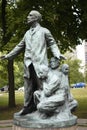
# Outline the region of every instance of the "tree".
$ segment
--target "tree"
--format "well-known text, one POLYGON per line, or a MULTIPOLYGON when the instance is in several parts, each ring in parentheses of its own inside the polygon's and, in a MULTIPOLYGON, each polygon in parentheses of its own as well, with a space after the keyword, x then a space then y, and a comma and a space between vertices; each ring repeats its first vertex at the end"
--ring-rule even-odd
POLYGON ((8 74, 9 88, 9 107, 15 107, 15 100, 14 87, 14 74, 13 69, 14 71, 13 66, 13 60, 8 60, 8 74))
MULTIPOLYGON (((13 66, 13 60, 9 60, 8 63, 8 79, 9 83, 8 81, 9 89, 9 104, 8 102, 9 106, 10 107, 14 107, 15 105, 15 99, 14 86, 14 79, 13 66)), ((7 26, 6 17, 6 13, 7 1, 6 0, 2 0, 2 14, 1 12, 2 16, 1 14, 2 18, 2 28, 3 34, 1 38, 2 38, 2 44, 3 42, 2 47, 7 44, 8 40, 7 34, 6 36, 7 31, 6 24, 7 26)))
POLYGON ((60 41, 60 46, 61 50, 65 50, 68 49, 69 46, 75 47, 75 45, 79 44, 79 38, 83 36, 81 36, 81 31, 79 31, 81 27, 82 22, 79 21, 82 21, 81 16, 81 12, 80 5, 83 2, 79 3, 81 2, 77 0, 53 0, 49 1, 41 0, 43 1, 38 0, 34 1, 34 0, 32 2, 28 0, 24 1, 25 0, 20 0, 15 3, 15 6, 14 5, 10 0, 10 2, 7 6, 7 15, 6 13, 7 25, 6 23, 7 31, 6 36, 8 41, 10 40, 9 44, 11 41, 18 42, 24 34, 24 33, 28 28, 28 26, 26 24, 26 19, 27 15, 30 10, 35 9, 39 11, 40 11, 43 16, 43 19, 42 24, 51 30, 51 31, 55 37, 56 40, 59 41, 60 41), (80 33, 80 37, 79 35, 80 33), (28 3, 30 4, 27 4, 28 3))
POLYGON ((6 43, 6 11, 7 1, 6 0, 2 0, 2 5, 1 3, 2 11, 1 15, 2 21, 2 23, 3 35, 2 39, 3 43, 6 43))
POLYGON ((69 65, 70 69, 69 75, 70 83, 71 84, 79 82, 84 82, 84 77, 82 73, 83 72, 78 71, 80 70, 80 65, 81 61, 77 59, 72 59, 74 60, 69 59, 65 62, 69 65))
POLYGON ((84 81, 87 85, 87 66, 85 66, 84 78, 84 81))
POLYGON ((9 44, 14 42, 14 46, 18 43, 24 34, 27 29, 29 28, 27 24, 26 23, 26 17, 30 10, 35 9, 39 11, 40 11, 43 16, 42 25, 50 29, 56 40, 56 41, 60 41, 59 44, 61 51, 66 51, 64 50, 69 49, 69 46, 74 47, 78 44, 80 44, 80 38, 82 39, 86 39, 86 25, 87 19, 86 10, 87 4, 85 1, 77 0, 53 0, 49 1, 43 0, 42 1, 38 0, 34 1, 35 0, 29 1, 30 0, 23 1, 25 0, 19 0, 14 3, 14 1, 8 0, 7 0, 6 13, 5 18, 6 16, 6 27, 4 27, 4 29, 2 25, 3 30, 6 28, 5 39, 6 37, 5 41, 9 44), (85 27, 85 31, 84 29, 85 27), (28 3, 30 4, 27 4, 28 3))

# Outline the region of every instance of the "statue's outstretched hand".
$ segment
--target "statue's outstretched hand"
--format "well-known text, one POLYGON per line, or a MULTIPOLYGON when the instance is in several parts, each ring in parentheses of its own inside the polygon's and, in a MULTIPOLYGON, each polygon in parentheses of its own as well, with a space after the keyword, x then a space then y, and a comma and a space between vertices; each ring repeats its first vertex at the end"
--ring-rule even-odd
POLYGON ((60 60, 66 60, 67 58, 63 55, 61 53, 60 58, 60 60))
POLYGON ((0 60, 2 60, 6 59, 6 55, 2 56, 1 55, 0 60))

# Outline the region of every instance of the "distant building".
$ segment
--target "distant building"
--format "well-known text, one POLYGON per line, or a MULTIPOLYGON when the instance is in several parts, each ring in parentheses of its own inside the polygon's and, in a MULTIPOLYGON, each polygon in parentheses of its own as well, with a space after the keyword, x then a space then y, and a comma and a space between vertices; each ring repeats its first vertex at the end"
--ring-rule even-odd
POLYGON ((81 70, 84 74, 85 68, 85 67, 87 64, 87 41, 85 40, 83 40, 82 45, 78 45, 76 48, 77 56, 78 59, 82 61, 81 66, 82 68, 81 70))
POLYGON ((87 65, 87 41, 85 41, 84 49, 85 53, 85 65, 87 65))

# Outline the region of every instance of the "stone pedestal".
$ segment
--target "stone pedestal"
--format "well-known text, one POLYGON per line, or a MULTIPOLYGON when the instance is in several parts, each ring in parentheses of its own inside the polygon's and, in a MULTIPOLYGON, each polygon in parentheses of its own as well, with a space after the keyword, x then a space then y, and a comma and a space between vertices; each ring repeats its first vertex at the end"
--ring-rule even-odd
POLYGON ((13 126, 12 130, 78 130, 77 126, 76 125, 74 126, 69 127, 65 128, 46 128, 42 129, 34 128, 25 128, 14 125, 13 126))
POLYGON ((36 112, 34 113, 28 114, 25 116, 18 116, 14 115, 14 117, 13 124, 14 122, 13 129, 11 130, 39 130, 37 129, 42 130, 77 130, 77 125, 76 127, 77 121, 77 117, 73 115, 69 116, 66 116, 66 115, 60 118, 58 118, 59 116, 58 117, 56 116, 48 118, 42 118, 42 115, 41 117, 37 115, 40 115, 36 112))

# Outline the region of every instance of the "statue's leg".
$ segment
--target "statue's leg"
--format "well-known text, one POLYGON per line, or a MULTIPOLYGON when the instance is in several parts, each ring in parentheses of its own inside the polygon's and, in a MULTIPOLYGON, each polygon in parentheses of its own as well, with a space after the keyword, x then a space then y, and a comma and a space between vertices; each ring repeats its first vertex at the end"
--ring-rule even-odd
POLYGON ((33 97, 32 84, 32 80, 28 78, 25 78, 24 76, 24 106, 22 110, 14 114, 16 115, 14 116, 18 116, 25 115, 32 112, 36 110, 36 107, 34 103, 33 97))
POLYGON ((34 99, 33 95, 36 90, 40 87, 40 81, 37 76, 33 65, 32 63, 28 68, 29 73, 30 77, 31 78, 24 77, 24 108, 29 109, 30 113, 31 112, 36 109, 35 102, 34 104, 34 99))
POLYGON ((37 106, 38 111, 45 113, 48 113, 55 112, 55 111, 59 106, 63 105, 65 101, 64 98, 65 97, 60 97, 60 95, 56 95, 49 97, 44 99, 46 100, 43 99, 37 106))
POLYGON ((24 107, 29 107, 29 106, 34 104, 33 101, 33 95, 32 84, 32 80, 27 78, 24 78, 24 107))
POLYGON ((36 110, 36 106, 34 102, 34 97, 33 96, 34 92, 40 88, 41 87, 41 83, 39 78, 37 77, 33 64, 32 64, 27 68, 28 67, 23 68, 25 69, 24 80, 24 107, 18 114, 20 115, 24 115, 32 112, 36 110))
POLYGON ((32 112, 36 110, 36 106, 35 106, 33 97, 32 84, 32 80, 28 78, 25 78, 24 76, 24 106, 22 110, 17 113, 14 114, 17 116, 25 115, 32 112))
POLYGON ((29 67, 30 79, 32 79, 33 92, 39 89, 41 89, 42 85, 42 82, 38 77, 34 68, 33 64, 32 63, 29 67))
POLYGON ((31 78, 24 77, 24 108, 29 109, 29 113, 35 110, 36 110, 36 106, 34 102, 34 95, 33 97, 34 92, 40 88, 41 86, 41 82, 39 78, 38 78, 35 70, 33 64, 31 64, 28 68, 29 73, 30 77, 31 78))

